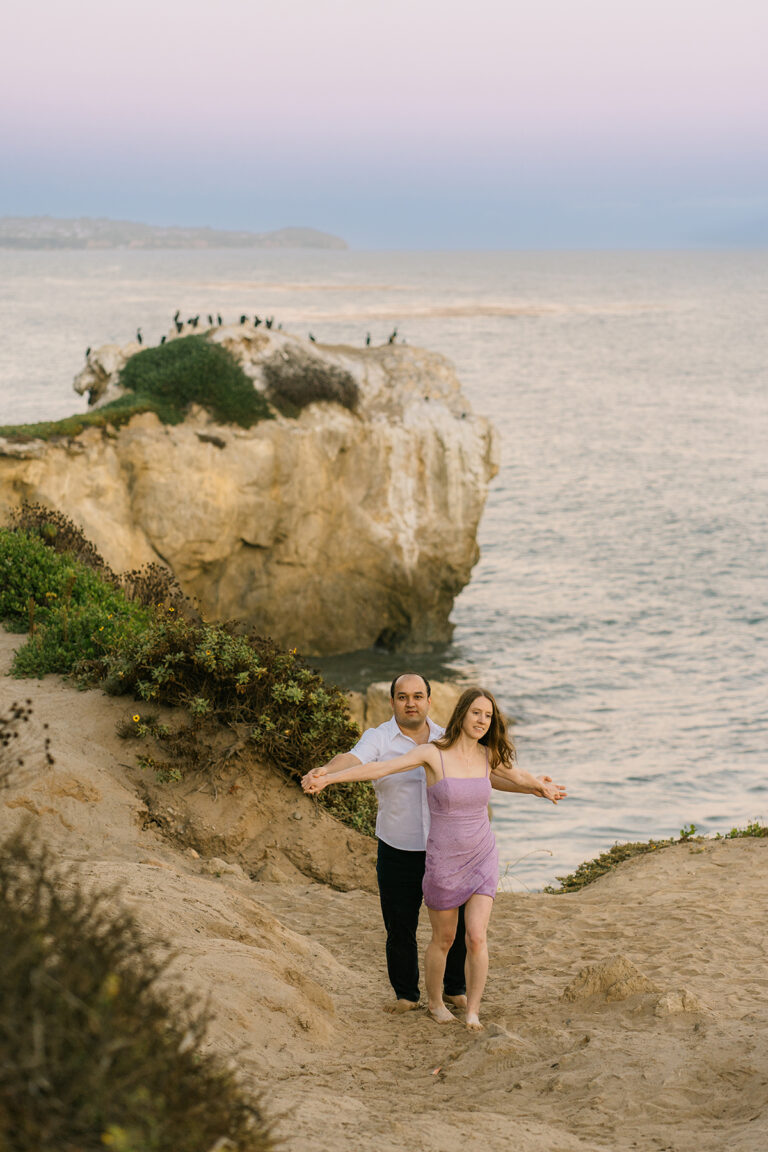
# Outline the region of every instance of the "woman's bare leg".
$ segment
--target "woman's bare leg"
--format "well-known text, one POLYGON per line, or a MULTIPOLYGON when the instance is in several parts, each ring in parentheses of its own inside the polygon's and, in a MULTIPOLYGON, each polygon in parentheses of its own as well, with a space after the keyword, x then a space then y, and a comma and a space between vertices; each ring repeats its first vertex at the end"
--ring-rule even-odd
POLYGON ((435 1020, 441 1023, 447 1023, 456 1019, 446 1007, 443 1001, 443 981, 447 954, 454 940, 458 918, 458 909, 439 911, 427 908, 432 929, 432 937, 425 953, 425 980, 429 1011, 435 1020))
POLYGON ((475 1031, 483 1030, 479 1018, 479 1008, 486 981, 488 969, 487 929, 494 900, 489 896, 476 894, 470 897, 465 906, 465 917, 467 952, 467 1007, 466 1024, 469 1029, 475 1031))

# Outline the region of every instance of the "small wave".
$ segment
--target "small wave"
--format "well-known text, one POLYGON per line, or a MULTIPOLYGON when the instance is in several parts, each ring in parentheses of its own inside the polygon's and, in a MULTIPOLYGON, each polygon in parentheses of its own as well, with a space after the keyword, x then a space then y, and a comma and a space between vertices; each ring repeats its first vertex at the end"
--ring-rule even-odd
MULTIPOLYGON (((199 291, 217 291, 238 292, 253 291, 262 293, 273 292, 332 292, 336 293, 351 292, 403 292, 409 290, 407 286, 401 285, 366 283, 334 283, 296 282, 292 283, 243 281, 215 281, 198 285, 199 291)), ((188 291, 189 286, 186 281, 180 281, 188 291)))
MULTIPOLYGON (((347 309, 320 311, 312 311, 311 318, 315 321, 340 322, 403 322, 407 320, 472 319, 495 318, 508 319, 571 316, 575 315, 592 316, 608 316, 647 311, 647 308, 613 307, 595 308, 555 304, 523 304, 474 302, 442 304, 406 304, 395 307, 381 307, 361 308, 356 300, 354 306, 347 309)), ((305 307, 302 311, 294 309, 286 312, 283 317, 292 322, 306 320, 309 316, 305 307)))

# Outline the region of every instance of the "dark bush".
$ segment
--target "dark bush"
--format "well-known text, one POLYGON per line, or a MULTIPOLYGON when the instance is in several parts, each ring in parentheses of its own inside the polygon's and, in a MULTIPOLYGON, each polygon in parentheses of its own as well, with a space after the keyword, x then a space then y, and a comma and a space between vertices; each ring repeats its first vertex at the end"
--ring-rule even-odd
POLYGON ((137 569, 122 573, 119 578, 120 584, 129 599, 146 607, 171 607, 189 617, 198 618, 198 613, 192 602, 183 592, 173 572, 165 566, 156 562, 152 562, 137 569))
POLYGON ((9 518, 9 526, 11 530, 25 532, 28 536, 37 538, 58 553, 69 554, 86 566, 98 571, 101 575, 116 582, 117 579, 93 543, 86 538, 81 526, 77 525, 61 511, 49 508, 39 503, 26 502, 12 511, 9 518))
POLYGON ((0 1147, 15 1152, 80 1152, 109 1146, 119 1152, 210 1152, 213 1147, 242 1152, 265 1152, 274 1145, 259 1106, 220 1058, 202 1050, 210 1020, 191 993, 170 998, 165 980, 170 951, 154 942, 146 944, 132 915, 115 907, 115 893, 97 891, 57 865, 46 850, 19 836, 0 842, 0 1112, 0 1147))
POLYGON ((267 396, 277 409, 287 416, 294 416, 309 404, 320 401, 329 401, 337 403, 352 411, 356 410, 360 396, 359 388, 351 373, 320 359, 286 347, 263 364, 263 373, 267 386, 267 396))
MULTIPOLYGON (((5 1152, 84 1152, 110 1146, 117 1152, 209 1152, 213 1147, 238 1152, 267 1152, 275 1146, 259 1105, 220 1059, 202 1050, 211 1018, 197 1006, 195 997, 177 992, 173 1002, 165 979, 171 953, 161 941, 145 942, 133 916, 115 907, 115 892, 100 892, 54 861, 50 852, 21 834, 0 840, 0 1148, 5 1152)), ((18 750, 20 729, 30 721, 29 701, 0 716, 0 787, 15 781, 24 765, 18 750)), ((42 747, 48 765, 53 763, 47 736, 42 747)))
POLYGON ((166 423, 178 423, 182 421, 189 405, 194 402, 205 408, 219 421, 249 427, 270 415, 268 406, 234 358, 223 346, 208 341, 202 336, 193 335, 169 341, 165 344, 142 350, 127 361, 120 374, 119 384, 142 398, 151 400, 159 405, 158 414, 166 423))

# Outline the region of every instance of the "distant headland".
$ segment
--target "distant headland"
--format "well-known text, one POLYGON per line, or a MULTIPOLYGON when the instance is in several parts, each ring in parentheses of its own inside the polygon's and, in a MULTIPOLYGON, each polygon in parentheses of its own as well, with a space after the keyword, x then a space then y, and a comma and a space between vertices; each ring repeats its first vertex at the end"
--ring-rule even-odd
POLYGON ((57 218, 46 216, 27 217, 0 217, 0 248, 27 249, 104 249, 123 248, 148 249, 263 248, 267 249, 286 248, 347 249, 348 245, 342 238, 308 227, 288 227, 264 233, 223 230, 206 227, 157 226, 134 222, 95 218, 57 218))

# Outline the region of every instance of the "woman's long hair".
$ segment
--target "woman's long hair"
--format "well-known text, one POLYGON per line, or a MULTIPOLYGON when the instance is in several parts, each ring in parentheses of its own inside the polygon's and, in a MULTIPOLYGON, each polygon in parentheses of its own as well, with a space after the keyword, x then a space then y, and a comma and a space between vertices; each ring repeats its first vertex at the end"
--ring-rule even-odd
POLYGON ((456 744, 461 734, 464 720, 473 702, 482 697, 488 699, 492 707, 492 718, 487 731, 478 742, 488 748, 490 771, 500 766, 509 767, 515 762, 516 756, 514 746, 507 733, 507 724, 493 695, 485 689, 476 686, 467 689, 462 693, 447 724, 444 735, 433 743, 437 748, 447 750, 456 744))

